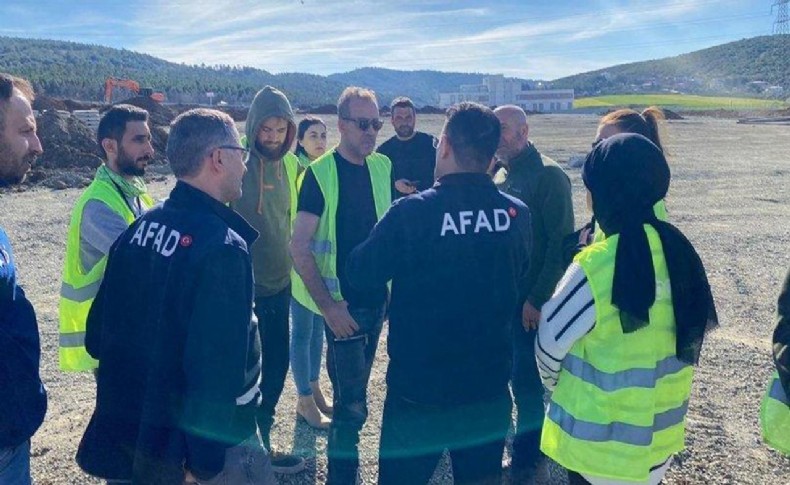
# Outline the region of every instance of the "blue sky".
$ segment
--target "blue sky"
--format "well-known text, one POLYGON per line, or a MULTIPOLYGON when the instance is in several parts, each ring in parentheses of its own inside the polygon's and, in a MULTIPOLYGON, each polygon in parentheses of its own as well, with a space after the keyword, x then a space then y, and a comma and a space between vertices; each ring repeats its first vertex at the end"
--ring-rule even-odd
POLYGON ((493 1, 395 0, 90 0, 82 1, 40 0, 36 1, 0 0, 0 35, 54 39, 93 43, 143 52, 175 62, 255 66, 273 72, 306 72, 324 75, 369 66, 406 70, 431 69, 446 71, 498 73, 524 78, 551 79, 621 63, 671 56, 731 41, 772 33, 771 0, 611 0, 493 1))

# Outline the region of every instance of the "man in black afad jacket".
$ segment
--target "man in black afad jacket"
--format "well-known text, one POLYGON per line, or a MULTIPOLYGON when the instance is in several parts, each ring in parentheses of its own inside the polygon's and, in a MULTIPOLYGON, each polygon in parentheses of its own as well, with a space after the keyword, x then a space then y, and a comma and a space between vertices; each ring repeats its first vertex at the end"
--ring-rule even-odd
POLYGON ((393 280, 388 345, 387 395, 384 407, 379 458, 379 484, 427 484, 444 449, 449 449, 456 483, 500 483, 501 461, 511 414, 511 401, 508 387, 511 365, 511 321, 525 287, 531 241, 530 210, 519 200, 499 192, 486 172, 492 160, 500 135, 500 123, 490 109, 473 103, 464 103, 450 109, 437 147, 436 182, 433 188, 397 201, 371 233, 370 237, 352 252, 347 267, 350 284, 368 288, 393 280))
MULTIPOLYGON (((36 315, 32 305, 17 282, 17 273, 11 244, 4 230, 0 226, 0 484, 30 485, 31 481, 30 466, 30 439, 44 420, 47 406, 47 394, 39 376, 40 344, 36 315)), ((31 107, 34 92, 28 81, 0 72, 0 186, 15 184, 23 180, 37 156, 42 153, 41 144, 36 134, 36 123, 31 107)))
POLYGON ((249 247, 259 234, 226 204, 240 197, 245 155, 231 117, 213 110, 199 109, 181 114, 172 124, 166 153, 178 182, 167 200, 136 221, 112 246, 103 283, 87 319, 86 349, 99 361, 96 408, 78 450, 77 461, 87 473, 111 480, 129 480, 135 484, 181 484, 185 482, 249 484, 275 483, 270 461, 257 429, 255 412, 260 400, 261 356, 256 320, 253 316, 253 281, 249 247))

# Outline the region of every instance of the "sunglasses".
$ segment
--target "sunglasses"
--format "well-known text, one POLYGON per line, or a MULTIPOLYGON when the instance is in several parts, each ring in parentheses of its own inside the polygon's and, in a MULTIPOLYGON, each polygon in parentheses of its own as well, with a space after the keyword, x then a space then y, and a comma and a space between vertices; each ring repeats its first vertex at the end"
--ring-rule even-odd
POLYGON ((598 139, 593 142, 592 143, 592 149, 594 149, 604 141, 604 139, 602 138, 600 139, 598 139))
POLYGON ((369 119, 365 118, 358 118, 342 117, 341 119, 355 123, 358 128, 362 131, 367 131, 371 126, 375 131, 379 131, 382 127, 383 123, 380 119, 376 118, 369 119))

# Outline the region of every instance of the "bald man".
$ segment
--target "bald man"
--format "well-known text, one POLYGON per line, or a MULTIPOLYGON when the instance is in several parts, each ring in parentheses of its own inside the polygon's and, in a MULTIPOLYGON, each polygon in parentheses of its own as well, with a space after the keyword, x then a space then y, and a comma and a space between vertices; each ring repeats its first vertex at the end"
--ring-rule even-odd
POLYGON ((534 475, 541 461, 539 446, 543 416, 543 389, 536 365, 534 343, 542 305, 550 298, 563 272, 561 253, 562 239, 574 231, 574 219, 569 178, 555 161, 541 154, 529 140, 529 129, 526 113, 518 106, 508 105, 496 108, 495 113, 501 124, 501 135, 496 155, 502 168, 494 175, 500 190, 523 201, 531 210, 533 229, 533 245, 526 287, 522 289, 522 315, 514 315, 513 332, 514 351, 512 385, 517 411, 516 434, 514 438, 511 473, 518 483, 534 475))

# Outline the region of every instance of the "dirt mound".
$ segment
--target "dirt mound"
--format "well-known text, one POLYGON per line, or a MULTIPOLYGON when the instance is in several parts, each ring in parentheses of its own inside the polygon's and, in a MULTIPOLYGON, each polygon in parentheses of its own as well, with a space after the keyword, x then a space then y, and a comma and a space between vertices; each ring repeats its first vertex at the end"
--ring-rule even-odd
POLYGON ((151 127, 156 126, 168 126, 177 115, 177 114, 174 110, 155 101, 149 97, 142 96, 138 96, 126 100, 119 104, 129 104, 143 109, 148 110, 151 127))
POLYGON ((308 112, 312 114, 337 114, 337 109, 336 105, 327 104, 310 109, 308 112))
POLYGON ((662 109, 664 116, 666 120, 684 120, 685 118, 678 113, 668 109, 662 109))
POLYGON ((102 162, 94 133, 84 124, 72 116, 54 111, 47 111, 40 115, 37 121, 38 127, 38 135, 41 141, 44 152, 42 156, 38 159, 37 166, 44 168, 51 168, 55 169, 79 167, 97 168, 102 162))
POLYGON ((103 103, 95 102, 80 101, 76 100, 68 99, 64 99, 63 102, 67 110, 71 111, 80 110, 100 109, 104 106, 103 103))
POLYGON ((416 109, 419 114, 445 114, 446 110, 444 109, 428 105, 416 109))
POLYGON ((41 111, 56 110, 66 110, 68 109, 64 101, 60 99, 50 97, 42 94, 38 94, 34 100, 32 107, 35 110, 41 111))

